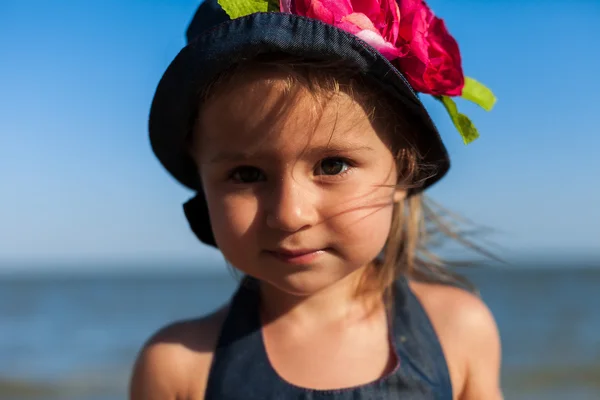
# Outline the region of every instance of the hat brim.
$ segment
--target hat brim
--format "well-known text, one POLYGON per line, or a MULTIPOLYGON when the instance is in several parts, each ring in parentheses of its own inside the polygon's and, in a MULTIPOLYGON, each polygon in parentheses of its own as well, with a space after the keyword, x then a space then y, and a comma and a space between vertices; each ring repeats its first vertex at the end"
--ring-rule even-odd
MULTIPOLYGON (((416 129, 424 163, 435 170, 423 178, 422 185, 409 191, 411 195, 426 189, 443 177, 450 167, 449 156, 437 130, 427 111, 405 78, 383 55, 354 35, 317 20, 286 13, 258 13, 221 23, 202 32, 180 51, 164 73, 158 85, 151 107, 149 119, 149 136, 153 151, 166 170, 180 183, 198 192, 198 197, 204 197, 198 170, 187 148, 198 111, 201 91, 221 72, 240 62, 271 53, 281 53, 317 61, 341 61, 348 64, 356 73, 368 78, 402 107, 416 129)), ((207 244, 215 245, 206 214, 203 228, 191 226, 194 232, 208 230, 200 239, 207 244)))

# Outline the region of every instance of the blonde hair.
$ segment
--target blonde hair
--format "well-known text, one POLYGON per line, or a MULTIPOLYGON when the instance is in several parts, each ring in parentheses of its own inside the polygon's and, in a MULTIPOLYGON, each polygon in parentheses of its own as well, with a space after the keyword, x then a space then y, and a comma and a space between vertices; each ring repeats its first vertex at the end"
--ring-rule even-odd
MULTIPOLYGON (((386 94, 374 87, 366 77, 358 75, 346 65, 336 62, 330 63, 294 58, 280 54, 271 54, 238 64, 220 74, 200 95, 201 103, 208 101, 215 95, 235 90, 236 83, 252 71, 271 71, 284 77, 284 93, 291 94, 299 87, 307 90, 316 100, 315 104, 322 104, 343 91, 364 107, 371 121, 377 129, 389 133, 390 145, 396 158, 399 181, 397 186, 408 190, 419 188, 427 178, 436 173, 436 166, 424 164, 419 149, 418 134, 397 103, 392 104, 386 94)), ((457 266, 472 264, 467 262, 450 262, 437 256, 431 248, 444 241, 451 240, 488 257, 495 259, 494 255, 466 238, 457 228, 457 224, 470 223, 440 206, 420 193, 409 195, 404 201, 394 204, 393 219, 382 257, 371 265, 361 284, 360 292, 387 292, 397 278, 402 275, 416 280, 457 286, 476 292, 475 287, 463 276, 452 269, 457 266)))

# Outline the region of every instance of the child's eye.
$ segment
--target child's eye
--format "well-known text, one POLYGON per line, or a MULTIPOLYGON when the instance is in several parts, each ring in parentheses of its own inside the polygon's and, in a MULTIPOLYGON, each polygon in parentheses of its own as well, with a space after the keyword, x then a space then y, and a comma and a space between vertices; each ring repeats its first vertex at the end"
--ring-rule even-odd
POLYGON ((341 158, 335 158, 327 158, 321 161, 317 167, 316 175, 338 175, 342 174, 347 171, 350 167, 349 163, 345 160, 341 158))
POLYGON ((234 169, 230 174, 229 178, 234 181, 238 183, 252 183, 265 180, 265 176, 261 170, 255 167, 247 166, 242 166, 234 169))

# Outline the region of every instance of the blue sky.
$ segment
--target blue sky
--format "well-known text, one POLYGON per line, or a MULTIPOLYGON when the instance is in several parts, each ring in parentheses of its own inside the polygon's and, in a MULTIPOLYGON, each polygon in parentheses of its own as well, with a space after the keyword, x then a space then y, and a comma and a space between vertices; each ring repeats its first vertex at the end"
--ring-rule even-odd
MULTIPOLYGON (((184 43, 184 31, 199 2, 190 0, 151 0, 59 1, 0 0, 0 261, 1 269, 18 262, 45 263, 64 261, 179 259, 209 265, 218 255, 197 242, 188 229, 180 206, 192 193, 177 184, 162 169, 150 150, 146 128, 148 112, 154 89, 165 68, 184 43)), ((425 97, 425 102, 442 132, 454 162, 450 175, 429 192, 436 200, 478 222, 499 230, 492 238, 502 246, 503 256, 594 257, 600 260, 600 137, 598 105, 600 60, 600 1, 500 1, 432 0, 428 3, 446 23, 461 47, 465 72, 492 87, 499 100, 493 112, 487 113, 461 100, 458 107, 472 117, 483 137, 465 147, 441 106, 425 97)))

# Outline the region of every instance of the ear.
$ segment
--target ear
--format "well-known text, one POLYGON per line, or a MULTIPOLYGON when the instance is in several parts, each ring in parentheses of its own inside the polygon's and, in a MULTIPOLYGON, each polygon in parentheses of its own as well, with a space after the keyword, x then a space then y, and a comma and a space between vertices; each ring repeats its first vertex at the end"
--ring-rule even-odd
POLYGON ((403 189, 395 189, 393 196, 393 202, 395 203, 399 203, 405 200, 407 196, 407 190, 403 189))

